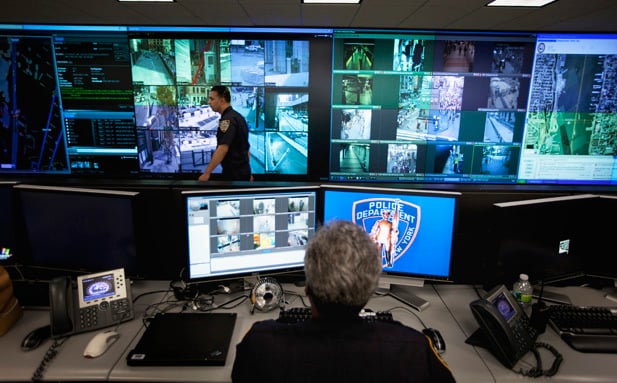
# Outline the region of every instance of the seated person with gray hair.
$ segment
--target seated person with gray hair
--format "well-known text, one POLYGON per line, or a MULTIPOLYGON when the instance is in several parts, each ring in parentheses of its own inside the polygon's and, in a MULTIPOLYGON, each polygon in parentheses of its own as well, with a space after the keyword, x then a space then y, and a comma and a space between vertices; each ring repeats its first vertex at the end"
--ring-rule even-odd
POLYGON ((349 221, 335 220, 320 228, 308 243, 305 255, 306 292, 311 304, 311 319, 300 323, 284 323, 273 320, 265 320, 254 323, 237 347, 232 373, 232 382, 320 382, 324 381, 343 382, 455 382, 454 378, 449 368, 433 348, 425 335, 396 321, 366 321, 359 317, 360 310, 366 305, 376 289, 382 269, 381 258, 376 246, 364 229, 349 221))

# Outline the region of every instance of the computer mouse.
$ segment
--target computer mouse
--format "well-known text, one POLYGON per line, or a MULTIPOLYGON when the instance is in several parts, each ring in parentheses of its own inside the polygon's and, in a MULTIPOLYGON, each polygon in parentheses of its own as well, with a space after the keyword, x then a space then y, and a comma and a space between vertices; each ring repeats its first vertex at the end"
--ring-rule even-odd
POLYGON ((46 339, 50 338, 51 334, 51 329, 50 325, 47 325, 36 329, 27 334, 22 341, 21 346, 22 351, 29 351, 34 349, 40 346, 46 339))
POLYGON ((431 344, 438 353, 443 354, 446 350, 446 345, 444 340, 442 336, 438 330, 433 328, 426 328, 421 331, 431 340, 431 344))
POLYGON ((100 356, 106 352, 109 348, 119 337, 119 333, 112 330, 97 333, 89 342, 84 350, 83 357, 90 358, 96 358, 100 356))

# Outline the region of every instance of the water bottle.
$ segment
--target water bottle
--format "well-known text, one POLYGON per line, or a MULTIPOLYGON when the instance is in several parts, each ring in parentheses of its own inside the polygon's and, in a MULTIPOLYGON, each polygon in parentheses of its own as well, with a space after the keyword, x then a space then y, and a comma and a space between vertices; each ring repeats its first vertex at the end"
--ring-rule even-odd
POLYGON ((533 288, 529 280, 528 274, 523 273, 519 275, 519 280, 513 284, 512 293, 514 296, 524 309, 530 308, 532 303, 533 288))

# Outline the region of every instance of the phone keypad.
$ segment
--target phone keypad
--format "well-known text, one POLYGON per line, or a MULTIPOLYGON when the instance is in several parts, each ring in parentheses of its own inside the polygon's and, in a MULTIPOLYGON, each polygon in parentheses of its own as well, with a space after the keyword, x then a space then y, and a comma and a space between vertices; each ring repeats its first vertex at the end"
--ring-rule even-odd
POLYGON ((112 319, 114 322, 118 321, 118 322, 126 319, 130 319, 132 314, 129 303, 128 299, 119 299, 117 300, 111 301, 110 306, 111 304, 112 319))
POLYGON ((538 335, 536 329, 534 328, 526 317, 521 317, 512 327, 512 331, 517 343, 518 348, 517 352, 520 354, 519 357, 526 353, 533 345, 538 335))
POLYGON ((128 299, 118 299, 111 301, 104 301, 97 305, 80 309, 78 322, 79 330, 86 330, 98 328, 132 319, 133 314, 132 312, 130 303, 128 299))
POLYGON ((98 316, 97 312, 98 308, 95 306, 91 307, 87 307, 79 310, 79 325, 81 329, 97 327, 98 325, 98 316))

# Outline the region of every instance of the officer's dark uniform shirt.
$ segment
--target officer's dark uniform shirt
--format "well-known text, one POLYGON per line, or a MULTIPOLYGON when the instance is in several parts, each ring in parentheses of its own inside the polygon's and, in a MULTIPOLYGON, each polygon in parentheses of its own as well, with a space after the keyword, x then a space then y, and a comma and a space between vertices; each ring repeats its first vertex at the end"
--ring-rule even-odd
POLYGON ((247 153, 250 147, 248 140, 248 129, 245 118, 230 106, 221 115, 217 132, 217 145, 226 144, 230 147, 221 164, 222 168, 222 178, 229 180, 249 180, 251 173, 250 165, 247 153))
POLYGON ((291 324, 268 320, 256 322, 236 348, 236 355, 232 372, 232 381, 236 383, 260 381, 270 383, 281 382, 385 382, 448 383, 456 381, 446 364, 432 347, 423 333, 397 322, 379 321, 367 323, 360 319, 353 318, 348 320, 335 320, 313 319, 300 323, 291 324))

